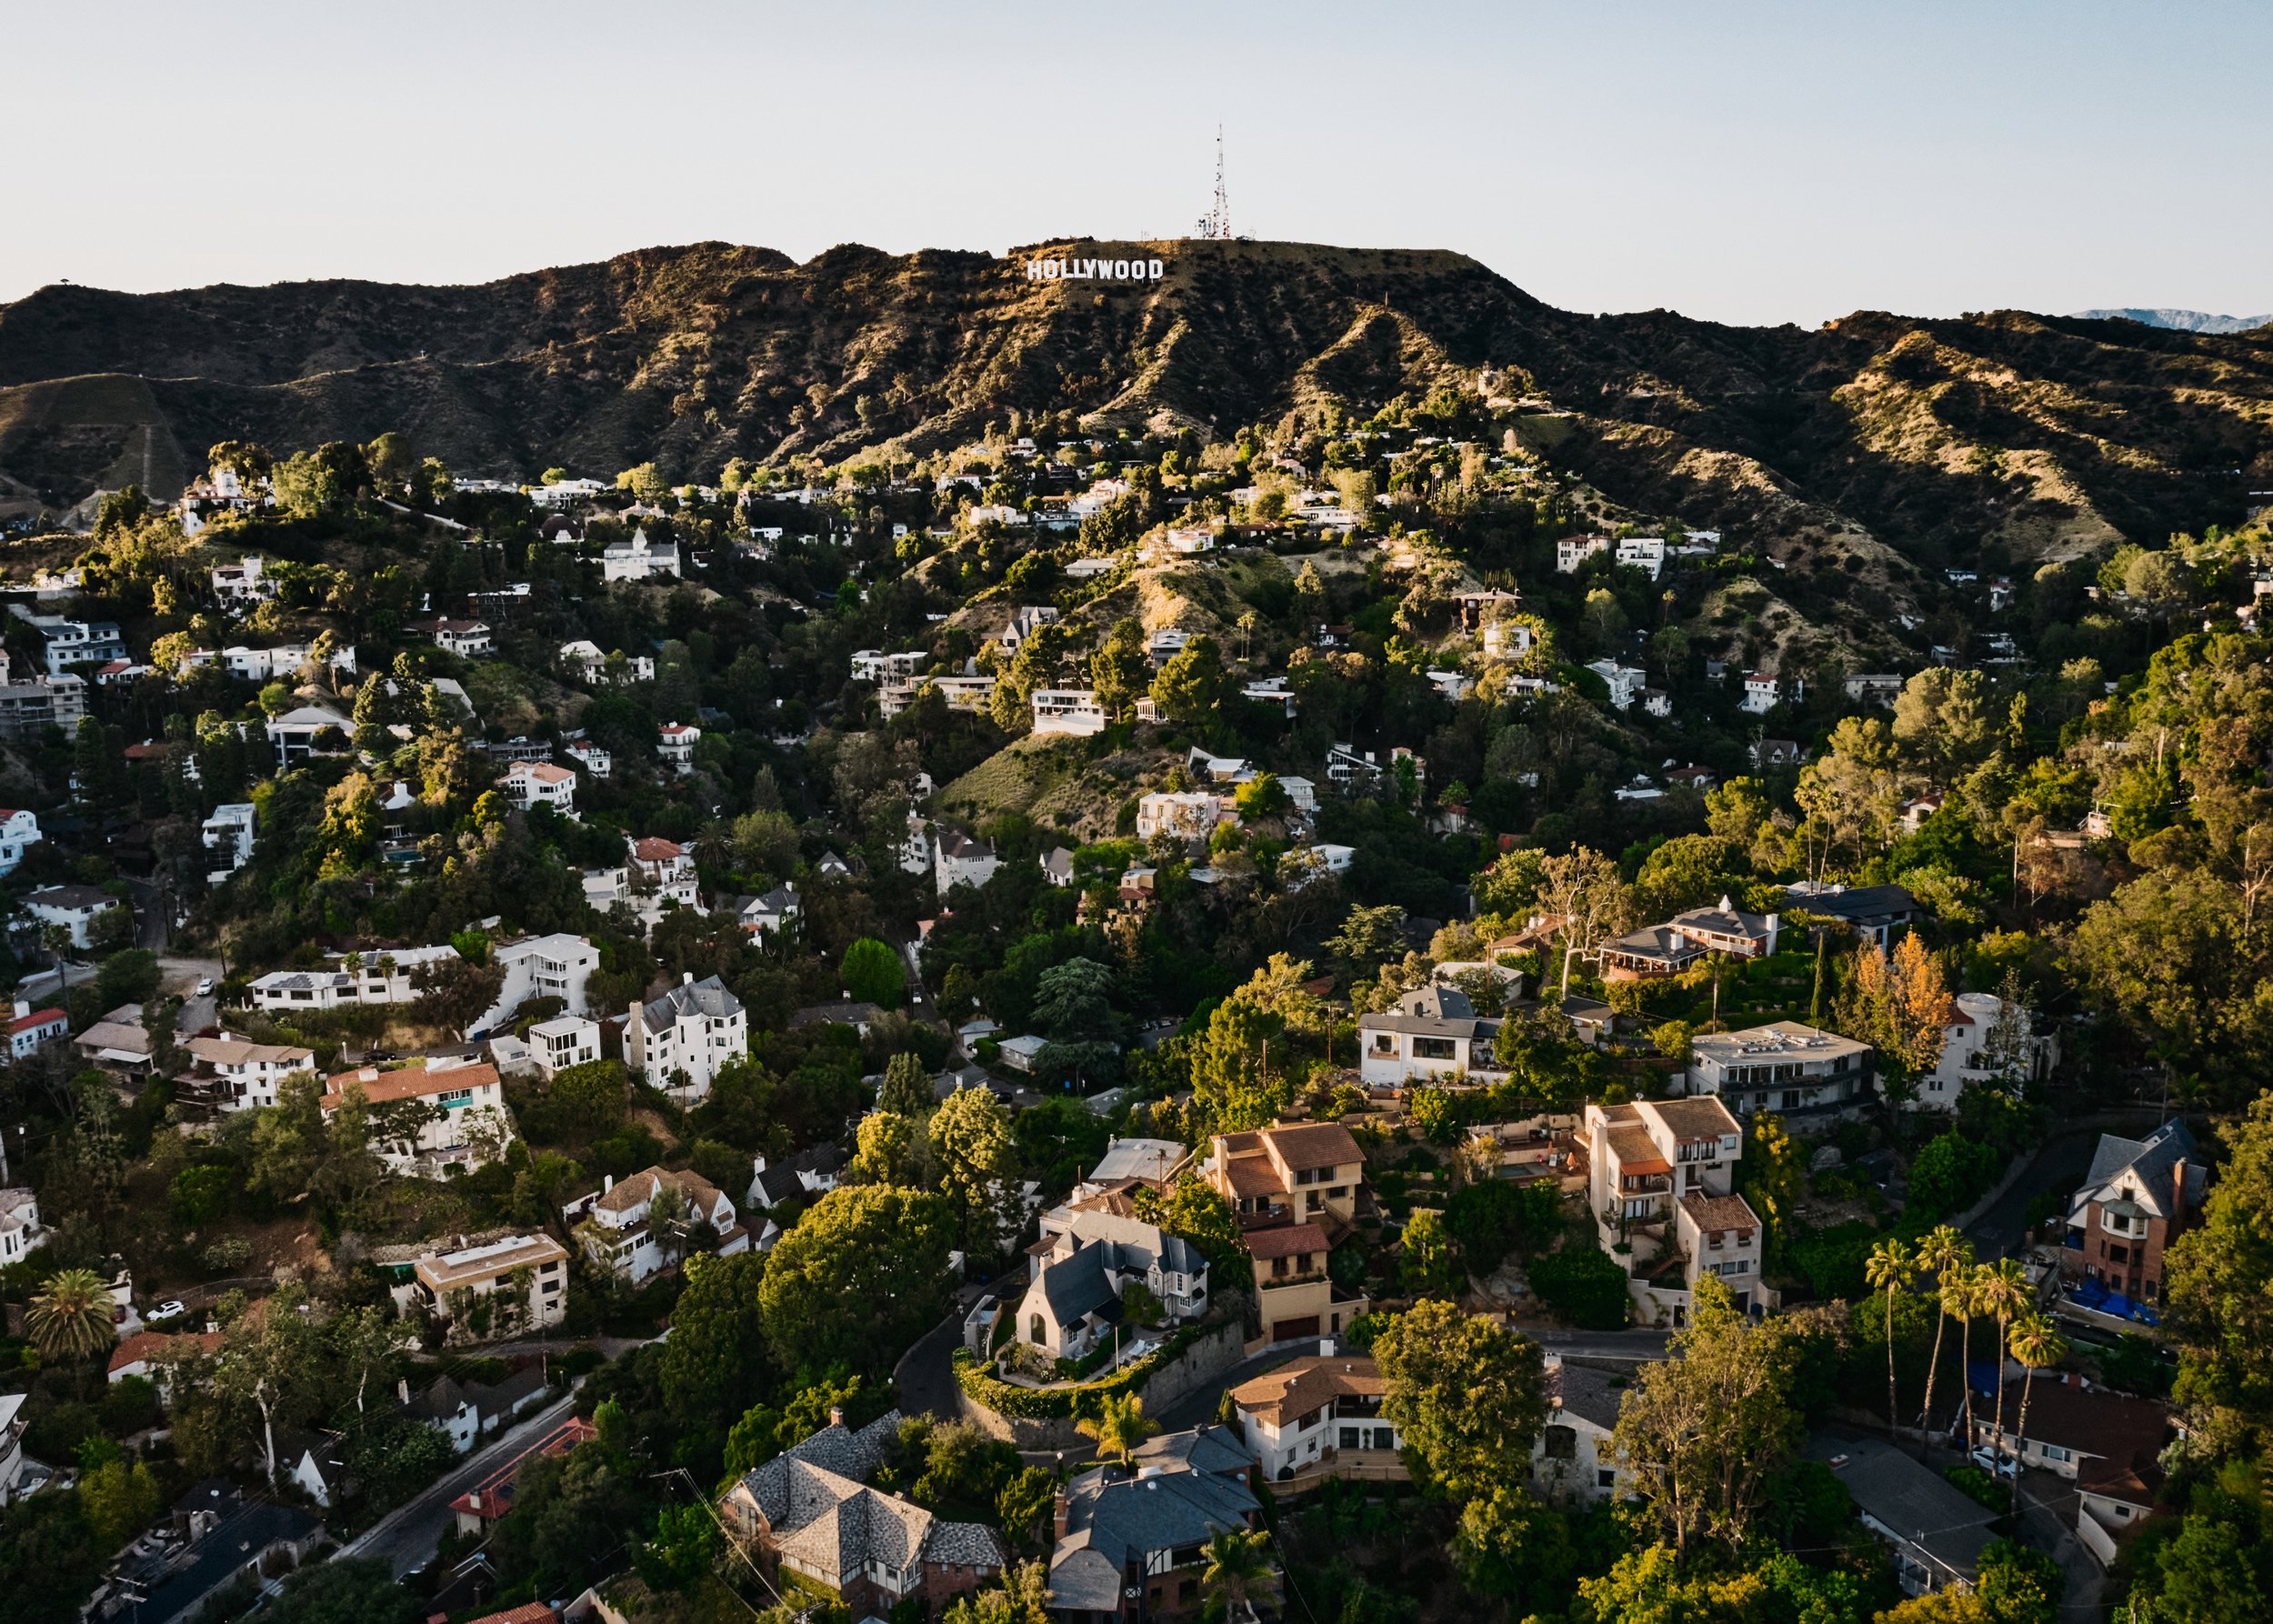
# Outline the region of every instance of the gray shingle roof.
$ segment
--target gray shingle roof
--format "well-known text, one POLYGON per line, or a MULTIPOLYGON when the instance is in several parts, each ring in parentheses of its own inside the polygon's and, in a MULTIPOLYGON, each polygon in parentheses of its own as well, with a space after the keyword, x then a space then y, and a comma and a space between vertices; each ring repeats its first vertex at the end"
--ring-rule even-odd
MULTIPOLYGON (((2154 1217, 2170 1217, 2172 1169, 2180 1160, 2190 1160, 2197 1145, 2182 1119, 2173 1118, 2139 1141, 2103 1133, 2098 1142, 2091 1168, 2075 1199, 2078 1212, 2128 1171, 2137 1173, 2141 1192, 2136 1204, 2154 1217)), ((2188 1177, 2188 1200, 2198 1199, 2207 1182, 2207 1174, 2198 1179, 2191 1168, 2188 1177)))
POLYGON ((669 988, 665 994, 645 1005, 642 1017, 648 1030, 659 1032, 668 1029, 683 1018, 726 1018, 743 1010, 741 1003, 716 976, 669 988))

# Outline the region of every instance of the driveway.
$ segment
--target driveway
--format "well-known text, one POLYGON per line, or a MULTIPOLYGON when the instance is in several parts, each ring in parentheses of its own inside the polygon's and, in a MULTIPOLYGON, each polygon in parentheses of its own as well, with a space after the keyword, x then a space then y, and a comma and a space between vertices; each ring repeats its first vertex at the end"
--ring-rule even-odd
POLYGON ((195 989, 200 980, 211 979, 217 987, 225 973, 220 959, 162 954, 158 962, 163 990, 183 997, 184 1002, 175 1018, 176 1034, 190 1035, 217 1024, 217 997, 213 993, 196 997, 195 989))
POLYGON ((2071 1192, 2088 1174, 2101 1130, 2096 1128, 2065 1130, 2047 1141, 2015 1184, 1964 1231, 1980 1259, 1993 1260, 2019 1252, 2025 1240, 2027 1212, 2031 1204, 2047 1191, 2071 1192))
POLYGON ((128 876, 126 881, 135 928, 134 946, 161 953, 168 943, 170 933, 169 904, 163 887, 155 881, 128 876))
POLYGON ((341 1549, 337 1555, 386 1561, 397 1579, 422 1568, 435 1556, 443 1535, 455 1524, 450 1502, 472 1489, 566 1418, 573 1407, 573 1393, 532 1414, 486 1447, 471 1453, 433 1484, 341 1549))

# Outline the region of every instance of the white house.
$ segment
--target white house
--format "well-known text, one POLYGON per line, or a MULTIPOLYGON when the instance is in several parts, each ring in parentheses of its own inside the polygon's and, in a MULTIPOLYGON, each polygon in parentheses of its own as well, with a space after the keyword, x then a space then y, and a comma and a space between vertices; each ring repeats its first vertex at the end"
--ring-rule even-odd
POLYGON ((677 578, 682 573, 676 541, 666 541, 658 546, 651 543, 643 526, 636 529, 629 541, 610 544, 604 549, 602 562, 604 582, 645 581, 661 575, 677 578))
POLYGON ((450 1325, 469 1315, 480 1298, 504 1297, 505 1302, 493 1305, 487 1326, 489 1335, 521 1332, 556 1326, 566 1317, 566 1249, 542 1232, 533 1235, 509 1235, 446 1252, 432 1251, 416 1259, 409 1297, 436 1318, 450 1325))
POLYGON ((117 898, 95 887, 80 884, 68 884, 36 890, 24 897, 22 907, 42 929, 57 926, 68 930, 73 947, 85 948, 91 945, 91 930, 97 918, 122 907, 117 898))
POLYGON ((248 861, 255 843, 255 808, 252 803, 228 803, 218 806, 201 826, 201 835, 209 865, 207 885, 219 886, 248 861))
POLYGON ((1588 1151, 1589 1203, 1601 1245, 1627 1267, 1629 1294, 1646 1322, 1685 1326, 1697 1281, 1707 1273, 1722 1278, 1741 1308, 1774 1300, 1760 1283, 1761 1225, 1743 1198, 1733 1193, 1733 1166, 1742 1154, 1742 1127, 1719 1099, 1707 1098, 1587 1106, 1582 1131, 1588 1151))
POLYGON ((46 1243, 50 1233, 41 1226, 35 1193, 26 1187, 0 1188, 0 1268, 22 1261, 31 1251, 46 1243))
POLYGON ((915 649, 890 653, 875 649, 866 649, 854 652, 850 660, 852 680, 880 683, 888 680, 909 681, 923 672, 931 658, 927 650, 915 649))
POLYGON ((1766 1110, 1783 1112, 1847 1106, 1869 1097, 1875 1051, 1870 1045, 1837 1034, 1795 1023, 1781 1027, 1697 1035, 1693 1040, 1688 1092, 1720 1096, 1740 1116, 1766 1110))
POLYGON ((715 975, 698 981, 687 971, 681 985, 631 1010, 625 1038, 625 1064, 687 1106, 707 1096, 719 1069, 747 1053, 747 1016, 743 1005, 715 975))
POLYGON ((700 727, 674 721, 660 725, 658 728, 657 756, 678 777, 688 777, 694 772, 694 749, 702 736, 700 727))
POLYGON ((217 1038, 195 1037, 182 1045, 191 1058, 191 1071, 184 1080, 213 1108, 225 1112, 275 1106, 282 1079, 295 1073, 313 1070, 313 1050, 293 1046, 254 1044, 224 1032, 217 1038))
POLYGON ((328 751, 344 751, 354 730, 353 720, 322 706, 302 706, 271 719, 266 725, 266 732, 274 748, 279 772, 289 768, 316 752, 318 740, 327 735, 336 735, 336 741, 325 740, 328 751))
POLYGON ((278 594, 278 583, 265 571, 265 559, 258 556, 243 556, 236 566, 216 566, 209 571, 211 587, 216 598, 234 612, 240 612, 245 606, 260 600, 273 598, 278 594))
POLYGON ((330 955, 337 967, 270 972, 255 979, 249 987, 256 1007, 266 1009, 326 1009, 356 1004, 388 1004, 410 1002, 419 996, 412 984, 412 972, 426 964, 458 956, 454 946, 442 945, 375 950, 354 956, 356 962, 351 969, 346 956, 330 955))
POLYGON ((745 930, 755 936, 769 936, 791 927, 804 911, 794 884, 785 884, 761 895, 740 898, 736 904, 737 920, 745 930))
POLYGON ((494 649, 494 634, 488 623, 478 620, 440 618, 431 623, 432 635, 437 647, 446 652, 465 657, 472 657, 489 654, 494 649))
POLYGON ((1628 710, 1642 692, 1647 680, 1647 674, 1643 669, 1627 666, 1614 659, 1606 658, 1589 662, 1586 668, 1600 677, 1608 687, 1610 703, 1616 710, 1628 710))
POLYGON ((1535 644, 1535 631, 1528 622, 1507 619, 1497 619, 1487 623, 1482 629, 1482 647, 1487 658, 1517 659, 1527 657, 1535 644))
POLYGON ((934 869, 937 896, 944 901, 957 885, 983 887, 993 876, 1000 865, 1000 858, 989 845, 949 827, 936 830, 934 838, 934 869))
POLYGON ((995 639, 1005 657, 1014 656, 1026 640, 1043 626, 1059 619, 1059 610, 1050 606, 1020 606, 1013 608, 1006 623, 995 639))
POLYGON ((1206 840, 1219 824, 1239 821, 1230 797, 1204 791, 1154 791, 1139 797, 1136 828, 1138 838, 1148 841, 1160 835, 1187 841, 1206 840))
POLYGON ((1230 1395, 1241 1433, 1267 1482, 1284 1482, 1313 1471, 1393 1481, 1406 1480, 1397 1429, 1381 1411, 1387 1384, 1370 1355, 1335 1352, 1335 1339, 1328 1337, 1315 1344, 1317 1353, 1296 1358, 1232 1388, 1230 1395))
POLYGON ((1358 1020, 1362 1076, 1367 1084, 1402 1088, 1411 1083, 1457 1082, 1478 1071, 1497 1071, 1493 1048, 1500 1022, 1477 1016, 1468 997, 1456 988, 1433 985, 1404 993, 1396 1010, 1363 1015, 1358 1020))
POLYGON ((596 644, 586 638, 565 643, 560 649, 560 661, 576 678, 587 682, 610 681, 638 682, 653 680, 656 662, 648 656, 623 657, 622 667, 611 668, 608 657, 596 644))
POLYGON ((515 1138, 496 1067, 487 1064, 438 1063, 431 1057, 425 1066, 413 1065, 389 1069, 370 1066, 329 1077, 320 1107, 328 1120, 345 1104, 350 1086, 360 1088, 371 1113, 372 1149, 392 1171, 436 1178, 454 1167, 469 1172, 500 1157, 515 1138), (386 1108, 406 1103, 415 1108, 397 1112, 386 1108))
POLYGON ((573 813, 576 776, 574 771, 548 762, 514 762, 500 780, 500 787, 516 808, 525 811, 537 805, 547 806, 563 814, 573 813))
POLYGON ((33 1008, 27 1000, 16 999, 14 1003, 14 1014, 7 1029, 10 1058, 21 1060, 68 1035, 69 1018, 65 1011, 54 1007, 33 1008))
POLYGON ((1658 579, 1667 555, 1667 544, 1663 536, 1638 536, 1619 539, 1616 544, 1615 561, 1619 566, 1645 569, 1653 582, 1658 579))
POLYGON ((601 1058, 601 1029, 596 1022, 586 1017, 565 1015, 531 1026, 528 1036, 531 1056, 539 1071, 547 1078, 569 1068, 596 1062, 601 1058))
POLYGON ((1249 702, 1271 706, 1279 710, 1285 719, 1292 720, 1297 715, 1297 696, 1289 687, 1287 678, 1281 675, 1247 682, 1242 688, 1242 697, 1249 702))
POLYGON ((1557 1354, 1545 1355, 1548 1409, 1545 1423, 1533 1443, 1531 1478, 1547 1498, 1559 1504, 1590 1504, 1605 1499, 1620 1498, 1622 1467, 1614 1435, 1626 1380, 1604 1371, 1567 1363, 1557 1354))
POLYGON ((1162 666, 1187 648, 1191 635, 1173 626, 1157 629, 1151 633, 1147 642, 1147 654, 1150 663, 1157 667, 1162 666))
POLYGON ((582 1250, 596 1268, 637 1288, 682 1259, 689 1234, 696 1225, 706 1226, 716 1234, 716 1254, 726 1257, 749 1250, 751 1238, 730 1199, 697 1173, 653 1167, 618 1181, 608 1178, 601 1188, 568 1204, 563 1211, 582 1250), (668 1223, 657 1219, 654 1211, 658 1197, 668 1190, 680 1210, 668 1223))
POLYGON ((35 814, 25 809, 0 809, 0 877, 11 873, 20 865, 25 849, 29 845, 38 843, 44 837, 35 814))
POLYGON ((1081 1358, 1123 1322, 1124 1299, 1132 1283, 1141 1283, 1160 1306, 1163 1322, 1172 1324, 1203 1316, 1208 1301, 1207 1261, 1190 1242, 1143 1221, 1099 1208, 1072 1208, 1066 1227, 1046 1235, 1030 1251, 1030 1284, 1015 1314, 1014 1335, 1054 1358, 1081 1358))
POLYGON ((1749 714, 1764 715, 1775 708, 1780 698, 1778 679, 1772 674, 1747 672, 1743 678, 1743 691, 1739 707, 1749 714))
POLYGON ((611 488, 606 482, 589 478, 568 478, 531 486, 528 493, 532 502, 538 506, 556 509, 567 507, 579 501, 589 501, 611 488))
POLYGON ((1037 735, 1064 735, 1086 737, 1103 732, 1108 720, 1094 689, 1037 688, 1032 692, 1033 732, 1037 735))
POLYGON ((568 743, 563 751, 579 768, 596 780, 607 780, 612 775, 612 754, 606 749, 590 742, 578 740, 568 743))
POLYGON ((1597 536, 1559 538, 1557 543, 1557 571, 1565 574, 1576 573, 1587 559, 1608 549, 1611 545, 1607 537, 1597 536))
POLYGON ((504 1026, 521 1004, 529 999, 560 998, 566 1015, 588 1014, 586 987, 589 977, 600 966, 599 949, 587 939, 565 933, 553 933, 497 945, 492 949, 492 959, 506 974, 496 1005, 468 1030, 476 1034, 504 1026))
POLYGON ((1918 1078, 1915 1094, 1904 1103, 1906 1109, 1956 1109, 1966 1088, 1982 1084, 2017 1086, 2042 1078, 2054 1059, 2054 1038, 2035 1034, 2029 1011, 2023 1006, 2008 1005, 1994 993, 1968 992, 1957 994, 1942 1051, 1935 1068, 1918 1078), (2015 1024, 2016 1051, 2009 1063, 2017 1068, 2018 1075, 2007 1078, 1996 1069, 1997 1061, 1987 1047, 2001 1018, 2015 1024))

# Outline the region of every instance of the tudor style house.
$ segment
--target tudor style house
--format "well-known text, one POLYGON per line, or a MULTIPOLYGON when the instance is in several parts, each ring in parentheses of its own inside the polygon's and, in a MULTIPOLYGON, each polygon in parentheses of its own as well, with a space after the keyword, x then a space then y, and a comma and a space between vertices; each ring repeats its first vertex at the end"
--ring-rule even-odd
POLYGON ((751 1238, 730 1199, 698 1174, 653 1167, 621 1180, 606 1178, 602 1188, 564 1207, 563 1216, 573 1227, 571 1234, 594 1267, 636 1288, 680 1263, 697 1228, 710 1231, 709 1250, 725 1257, 749 1250, 751 1238), (677 1215, 666 1223, 655 1212, 659 1200, 677 1204, 677 1215))
POLYGON ((856 1432, 846 1427, 840 1412, 832 1411, 828 1426, 747 1472, 726 1493, 718 1508, 721 1523, 779 1582, 841 1603, 856 1616, 883 1615, 911 1598, 935 1610, 956 1596, 970 1594, 1002 1573, 1009 1558, 995 1530, 983 1524, 948 1521, 906 1499, 866 1486, 898 1434, 902 1417, 895 1409, 856 1432))
POLYGON ((1774 1304, 1762 1282, 1762 1224, 1743 1198, 1733 1193, 1733 1168, 1742 1151, 1742 1128, 1720 1099, 1707 1098, 1587 1106, 1584 1122, 1590 1173, 1588 1197, 1602 1246, 1626 1264, 1629 1292, 1646 1322, 1685 1326, 1697 1281, 1708 1274, 1723 1279, 1740 1307, 1774 1304))
POLYGON ((1497 1069, 1492 1048, 1501 1022, 1477 1016, 1468 997, 1456 988, 1433 985, 1404 993, 1396 1010, 1362 1015, 1358 1020, 1362 1078, 1369 1085, 1401 1087, 1415 1083, 1460 1082, 1479 1072, 1497 1069))
POLYGON ((1075 1478, 1056 1495, 1048 1582, 1051 1615, 1064 1624, 1104 1624, 1191 1615, 1201 1607, 1207 1547, 1217 1534, 1253 1528, 1260 1509, 1252 1487, 1255 1459, 1232 1429, 1214 1426, 1151 1439, 1137 1449, 1127 1465, 1102 1464, 1075 1478))
POLYGON ((2160 1302, 2166 1249, 2198 1208, 2208 1189, 2208 1168, 2196 1158, 2196 1143, 2183 1121, 2174 1118, 2140 1140, 2102 1134, 2089 1172, 2075 1194, 2068 1216, 2061 1261, 2062 1276, 2072 1284, 2088 1280, 2136 1301, 2160 1302))
POLYGON ((1701 1034, 1693 1038, 1688 1092, 1720 1097, 1739 1115, 1840 1108, 1863 1101, 1871 1096, 1875 1050, 1867 1044, 1821 1029, 1795 1024, 1729 1033, 1701 1034))
POLYGON ((1165 1324, 1199 1318, 1207 1307, 1207 1261, 1191 1243, 1141 1220, 1090 1207, 1068 1208, 1066 1222, 1029 1248, 1030 1283, 1013 1320, 1016 1337, 1054 1358, 1079 1359, 1111 1341, 1114 1328, 1126 1318, 1124 1298, 1133 1285, 1141 1285, 1160 1305, 1165 1324))

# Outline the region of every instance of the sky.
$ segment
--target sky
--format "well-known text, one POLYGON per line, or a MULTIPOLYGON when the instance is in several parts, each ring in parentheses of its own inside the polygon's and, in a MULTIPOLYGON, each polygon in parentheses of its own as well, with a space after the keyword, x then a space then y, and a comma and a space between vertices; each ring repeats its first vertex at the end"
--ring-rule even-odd
POLYGON ((1931 316, 1980 309, 2166 306, 2240 315, 2273 310, 2273 105, 2261 75, 2273 52, 2273 5, 2242 4, 1841 3, 1281 4, 728 4, 722 0, 464 0, 386 4, 0 0, 0 59, 11 63, 0 301, 61 279, 131 291, 329 277, 466 283, 658 245, 729 239, 807 257, 838 243, 993 250, 1062 236, 1182 236, 1209 205, 1220 122, 1235 230, 1257 238, 1462 250, 1548 303, 1587 312, 1666 308, 1724 322, 1813 325, 1862 308, 1931 316))

